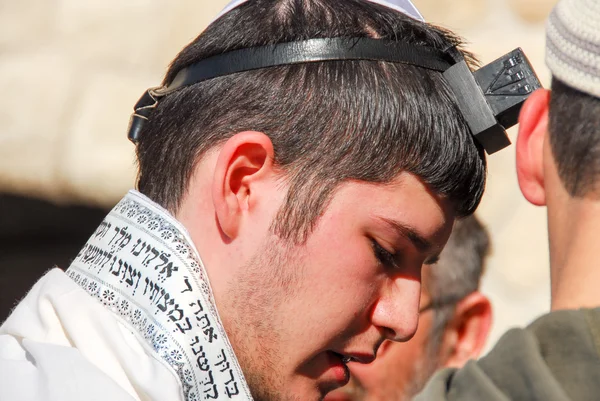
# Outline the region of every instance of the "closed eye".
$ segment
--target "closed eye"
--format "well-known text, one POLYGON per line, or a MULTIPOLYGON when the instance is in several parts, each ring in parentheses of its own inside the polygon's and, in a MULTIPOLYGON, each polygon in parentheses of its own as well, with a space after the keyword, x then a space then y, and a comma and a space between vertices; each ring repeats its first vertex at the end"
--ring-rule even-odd
POLYGON ((388 251, 375 240, 372 239, 371 241, 374 254, 378 261, 383 265, 387 267, 396 269, 399 268, 398 263, 396 259, 396 255, 388 251))

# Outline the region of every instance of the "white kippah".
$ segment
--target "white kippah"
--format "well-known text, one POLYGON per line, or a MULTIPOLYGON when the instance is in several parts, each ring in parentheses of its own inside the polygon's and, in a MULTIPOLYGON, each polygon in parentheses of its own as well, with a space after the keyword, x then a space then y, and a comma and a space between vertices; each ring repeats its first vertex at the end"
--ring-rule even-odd
POLYGON ((600 98, 600 0, 561 0, 554 8, 548 20, 547 27, 546 62, 554 77, 576 89, 600 98))
MULTIPOLYGON (((423 17, 418 10, 410 0, 367 0, 367 1, 385 6, 387 7, 403 13, 411 17, 420 21, 424 21, 423 17)), ((249 0, 232 0, 215 18, 215 20, 219 18, 226 13, 230 11, 240 5, 248 1, 249 0)), ((340 0, 340 6, 343 7, 343 2, 344 1, 340 0)))

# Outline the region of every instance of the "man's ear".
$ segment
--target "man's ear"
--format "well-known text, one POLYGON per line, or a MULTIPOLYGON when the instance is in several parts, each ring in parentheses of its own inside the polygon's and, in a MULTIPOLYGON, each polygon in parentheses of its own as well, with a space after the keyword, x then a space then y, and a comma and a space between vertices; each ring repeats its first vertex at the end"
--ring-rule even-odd
POLYGON ((550 91, 543 89, 539 89, 530 96, 522 107, 519 118, 519 130, 516 147, 517 169, 517 173, 520 189, 526 199, 534 205, 541 206, 546 204, 546 196, 544 182, 543 155, 543 144, 547 137, 548 121, 548 111, 550 95, 550 91))
POLYGON ((454 316, 449 322, 444 334, 441 351, 442 361, 445 367, 452 367, 461 368, 468 360, 478 358, 484 347, 490 330, 492 319, 492 313, 491 304, 488 298, 479 292, 475 291, 464 298, 456 305, 454 316))
POLYGON ((229 139, 221 149, 216 164, 212 187, 212 197, 218 225, 222 233, 230 241, 237 236, 240 225, 245 213, 252 208, 254 199, 253 192, 259 181, 269 176, 274 172, 273 168, 274 152, 272 143, 269 137, 263 133, 252 131, 245 131, 236 134, 229 139))

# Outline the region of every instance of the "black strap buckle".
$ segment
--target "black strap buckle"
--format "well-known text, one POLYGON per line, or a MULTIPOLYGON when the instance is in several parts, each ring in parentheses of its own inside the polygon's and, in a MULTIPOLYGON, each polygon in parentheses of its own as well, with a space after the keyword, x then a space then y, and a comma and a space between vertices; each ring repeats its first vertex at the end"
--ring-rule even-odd
POLYGON ((157 91, 161 88, 150 88, 142 95, 134 107, 134 112, 131 116, 128 128, 128 139, 135 144, 138 142, 144 123, 149 120, 151 114, 158 104, 158 100, 161 96, 157 91))

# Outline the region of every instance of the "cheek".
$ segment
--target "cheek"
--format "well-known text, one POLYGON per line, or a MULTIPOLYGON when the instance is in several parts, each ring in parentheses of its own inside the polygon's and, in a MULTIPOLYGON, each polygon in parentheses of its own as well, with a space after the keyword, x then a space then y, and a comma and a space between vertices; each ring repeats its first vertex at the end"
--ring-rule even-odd
POLYGON ((310 312, 319 316, 315 318, 327 321, 331 330, 339 331, 346 330, 350 325, 354 326, 363 321, 371 305, 375 302, 379 280, 377 268, 374 264, 373 257, 369 247, 356 240, 353 244, 350 239, 339 235, 343 230, 339 230, 338 234, 324 232, 316 232, 308 239, 303 266, 304 289, 306 293, 307 306, 314 309, 310 312))
POLYGON ((380 273, 368 239, 362 235, 360 229, 353 224, 351 219, 344 215, 339 216, 335 214, 327 218, 324 217, 322 222, 307 242, 307 247, 310 255, 321 270, 322 277, 333 278, 337 281, 344 282, 348 285, 354 283, 359 284, 367 279, 371 281, 380 273))
POLYGON ((419 322, 419 327, 413 338, 407 342, 403 343, 399 343, 387 341, 381 346, 376 359, 373 363, 365 365, 357 364, 353 367, 352 372, 365 388, 372 388, 375 390, 385 382, 394 381, 395 385, 407 382, 414 370, 414 364, 424 357, 425 349, 431 327, 431 320, 428 315, 419 322))
POLYGON ((397 386, 408 381, 414 362, 419 354, 416 345, 411 345, 412 340, 406 343, 396 343, 388 342, 386 352, 379 355, 373 363, 365 365, 357 364, 351 370, 356 379, 368 390, 376 393, 388 386, 397 386))
POLYGON ((420 317, 417 330, 413 338, 407 342, 398 344, 398 352, 404 360, 410 363, 411 362, 417 361, 423 357, 425 352, 426 347, 430 339, 430 334, 432 322, 431 319, 431 312, 428 312, 427 315, 420 317))
POLYGON ((377 266, 374 265, 373 257, 368 248, 362 244, 352 244, 342 239, 328 237, 323 239, 319 246, 309 250, 310 259, 308 262, 312 271, 309 277, 315 279, 312 285, 324 295, 333 299, 339 298, 339 303, 345 304, 363 301, 365 297, 371 298, 373 296, 378 278, 377 266))

